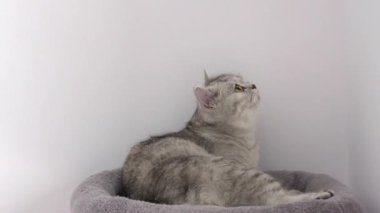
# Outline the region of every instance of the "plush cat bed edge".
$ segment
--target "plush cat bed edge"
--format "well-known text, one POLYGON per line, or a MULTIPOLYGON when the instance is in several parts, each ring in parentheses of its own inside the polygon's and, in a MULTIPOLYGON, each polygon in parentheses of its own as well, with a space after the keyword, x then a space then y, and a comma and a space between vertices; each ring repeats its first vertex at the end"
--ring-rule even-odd
POLYGON ((264 213, 339 213, 364 213, 358 201, 346 186, 338 181, 327 175, 321 174, 316 174, 300 171, 269 171, 267 172, 281 182, 286 187, 296 189, 303 191, 318 191, 326 189, 330 189, 335 192, 335 196, 327 200, 319 200, 271 206, 255 206, 233 207, 200 206, 182 205, 174 205, 156 204, 142 201, 134 200, 118 195, 122 188, 121 177, 121 169, 114 169, 116 170, 104 171, 89 177, 75 189, 71 199, 71 213, 154 213, 158 212, 167 213, 217 213, 241 213, 245 212, 264 213))

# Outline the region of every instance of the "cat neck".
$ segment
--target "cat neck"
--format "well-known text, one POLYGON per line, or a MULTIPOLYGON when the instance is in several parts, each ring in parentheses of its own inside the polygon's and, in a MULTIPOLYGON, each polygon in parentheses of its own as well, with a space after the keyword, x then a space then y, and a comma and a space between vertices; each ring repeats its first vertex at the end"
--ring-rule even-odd
POLYGON ((229 138, 233 140, 238 140, 248 144, 255 144, 255 124, 254 119, 247 122, 233 122, 234 126, 230 124, 221 122, 215 123, 208 123, 204 121, 197 111, 196 111, 191 119, 188 123, 186 128, 210 140, 219 140, 222 138, 229 138))

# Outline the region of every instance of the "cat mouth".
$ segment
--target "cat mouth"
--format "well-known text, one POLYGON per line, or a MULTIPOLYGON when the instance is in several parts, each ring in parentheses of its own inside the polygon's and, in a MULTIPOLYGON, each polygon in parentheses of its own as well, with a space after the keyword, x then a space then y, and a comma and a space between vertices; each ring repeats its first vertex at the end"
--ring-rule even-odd
POLYGON ((250 98, 250 102, 252 103, 253 98, 255 97, 252 97, 257 95, 257 86, 254 84, 252 84, 248 87, 246 88, 249 88, 250 98))
POLYGON ((250 94, 250 103, 255 104, 253 105, 258 104, 256 103, 260 100, 260 96, 258 91, 256 87, 256 85, 254 90, 253 88, 250 94))

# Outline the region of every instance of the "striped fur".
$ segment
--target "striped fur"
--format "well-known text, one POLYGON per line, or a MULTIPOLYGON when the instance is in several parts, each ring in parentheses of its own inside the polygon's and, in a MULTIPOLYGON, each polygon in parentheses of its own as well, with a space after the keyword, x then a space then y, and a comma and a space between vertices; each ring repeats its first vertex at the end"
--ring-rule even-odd
POLYGON ((180 131, 150 138, 135 145, 131 150, 123 166, 123 181, 126 193, 130 198, 158 203, 175 204, 188 204, 230 206, 253 205, 270 205, 314 199, 327 199, 334 194, 329 191, 310 193, 303 193, 298 191, 285 189, 274 178, 258 169, 258 145, 254 139, 254 132, 257 109, 260 101, 260 97, 257 89, 249 89, 243 92, 237 92, 233 89, 235 84, 246 85, 252 85, 243 80, 241 76, 229 74, 224 74, 209 79, 206 74, 205 85, 196 91, 198 106, 193 116, 185 128, 180 131))

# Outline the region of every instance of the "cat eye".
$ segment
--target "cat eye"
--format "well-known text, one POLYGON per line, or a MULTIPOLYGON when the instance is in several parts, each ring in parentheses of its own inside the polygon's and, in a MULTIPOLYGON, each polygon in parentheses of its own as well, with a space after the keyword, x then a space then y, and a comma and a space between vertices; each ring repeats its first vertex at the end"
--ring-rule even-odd
POLYGON ((234 87, 235 92, 244 92, 245 91, 245 87, 238 84, 235 84, 235 89, 234 87))

